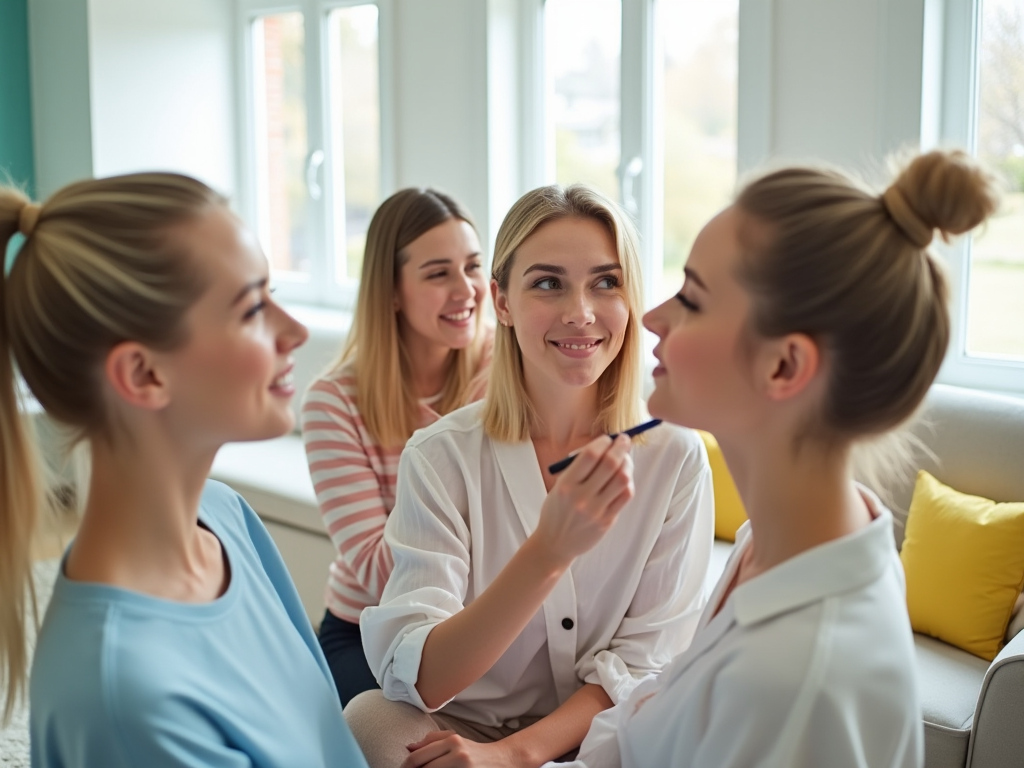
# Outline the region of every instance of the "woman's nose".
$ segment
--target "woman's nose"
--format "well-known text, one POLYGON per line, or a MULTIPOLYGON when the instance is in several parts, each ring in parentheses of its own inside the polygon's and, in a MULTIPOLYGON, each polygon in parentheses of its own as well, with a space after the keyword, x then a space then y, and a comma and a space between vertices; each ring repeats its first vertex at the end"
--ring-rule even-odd
POLYGON ((589 297, 585 291, 571 292, 567 298, 568 302, 563 315, 563 322, 568 325, 578 325, 576 326, 588 325, 595 321, 592 304, 589 297))

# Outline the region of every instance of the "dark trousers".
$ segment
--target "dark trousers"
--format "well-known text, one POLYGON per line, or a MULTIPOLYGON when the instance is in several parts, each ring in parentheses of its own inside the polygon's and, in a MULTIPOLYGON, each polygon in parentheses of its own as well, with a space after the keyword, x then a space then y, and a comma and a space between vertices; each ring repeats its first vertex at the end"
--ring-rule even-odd
POLYGON ((325 613, 319 632, 319 642, 327 661, 337 688, 342 707, 346 706, 350 700, 360 693, 379 687, 368 665, 363 650, 359 625, 334 616, 328 609, 325 613))

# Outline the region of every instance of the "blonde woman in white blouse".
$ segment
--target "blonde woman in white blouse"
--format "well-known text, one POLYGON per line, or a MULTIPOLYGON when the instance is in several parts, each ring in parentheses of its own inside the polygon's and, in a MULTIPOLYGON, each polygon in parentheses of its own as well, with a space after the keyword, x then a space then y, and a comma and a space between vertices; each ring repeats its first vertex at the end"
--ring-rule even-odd
POLYGON ((933 152, 916 158, 882 196, 861 188, 837 172, 798 168, 776 171, 752 182, 697 236, 679 295, 647 314, 644 324, 660 337, 650 412, 673 422, 711 430, 718 439, 748 513, 729 562, 709 602, 691 647, 655 680, 644 682, 625 702, 596 718, 575 765, 596 768, 686 766, 810 768, 915 768, 923 763, 923 729, 915 676, 916 661, 905 603, 903 573, 894 543, 891 515, 871 492, 854 482, 851 451, 856 442, 892 429, 914 413, 939 370, 949 340, 948 288, 940 262, 927 250, 936 229, 945 237, 971 230, 995 210, 993 182, 963 153, 933 152))
POLYGON ((635 231, 614 205, 585 186, 549 187, 526 194, 509 212, 498 234, 491 287, 499 323, 486 400, 453 413, 413 435, 401 459, 396 503, 384 532, 396 564, 379 605, 363 610, 361 628, 367 658, 383 689, 356 696, 344 712, 371 766, 536 766, 577 749, 594 715, 628 696, 639 680, 658 671, 689 643, 705 601, 704 581, 712 542, 713 508, 710 472, 701 442, 693 432, 663 425, 631 445, 626 437, 607 438, 641 421, 641 290, 635 231), (580 456, 562 475, 551 476, 547 466, 575 450, 580 456))

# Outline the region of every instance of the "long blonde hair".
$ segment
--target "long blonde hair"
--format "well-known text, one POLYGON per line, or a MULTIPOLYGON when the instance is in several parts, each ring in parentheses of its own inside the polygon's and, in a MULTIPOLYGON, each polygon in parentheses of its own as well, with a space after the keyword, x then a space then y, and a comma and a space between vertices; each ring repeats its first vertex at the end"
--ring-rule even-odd
MULTIPOLYGON (((412 371, 407 349, 401 337, 394 302, 400 269, 408 259, 402 250, 426 232, 454 217, 474 227, 469 214, 451 197, 432 189, 408 188, 391 195, 375 212, 368 230, 357 304, 351 328, 339 360, 332 367, 332 371, 350 362, 354 364, 358 405, 365 427, 378 444, 385 447, 402 446, 421 425, 418 399, 412 387, 412 371)), ((441 415, 467 404, 477 383, 475 378, 483 352, 482 313, 478 310, 475 315, 475 340, 468 348, 451 350, 444 387, 435 408, 441 415)))
MULTIPOLYGON (((596 426, 602 432, 620 432, 641 419, 642 333, 641 321, 643 294, 637 233, 632 223, 615 204, 590 187, 577 184, 566 187, 551 185, 528 192, 515 203, 503 220, 496 239, 492 276, 501 291, 507 291, 516 251, 541 225, 562 218, 594 219, 612 234, 622 271, 623 284, 628 306, 628 319, 623 343, 618 355, 598 379, 599 413, 596 426)), ((520 442, 529 438, 536 416, 525 388, 521 351, 513 327, 499 326, 496 330, 493 358, 483 415, 484 430, 491 438, 505 442, 520 442)))
POLYGON ((170 229, 225 201, 201 182, 176 174, 148 173, 79 182, 65 187, 39 207, 16 189, 0 188, 0 253, 19 230, 26 237, 7 277, 0 282, 0 664, 4 701, 2 716, 5 722, 25 688, 27 656, 25 631, 29 613, 35 614, 29 549, 34 526, 45 499, 39 459, 17 390, 17 372, 49 415, 73 430, 78 438, 109 439, 112 433, 101 390, 103 357, 118 342, 129 339, 167 350, 185 341, 184 314, 205 288, 200 266, 186 257, 170 229))
POLYGON ((941 365, 950 339, 949 288, 942 265, 929 248, 935 229, 945 238, 972 230, 993 213, 999 203, 995 180, 962 151, 935 151, 915 157, 881 196, 836 171, 813 168, 789 168, 772 172, 749 183, 737 196, 738 211, 767 226, 767 235, 758 228, 741 227, 741 240, 745 253, 738 276, 752 294, 751 331, 773 339, 790 333, 804 333, 819 341, 829 364, 829 380, 822 410, 809 435, 827 442, 879 435, 909 419, 922 401, 941 365))

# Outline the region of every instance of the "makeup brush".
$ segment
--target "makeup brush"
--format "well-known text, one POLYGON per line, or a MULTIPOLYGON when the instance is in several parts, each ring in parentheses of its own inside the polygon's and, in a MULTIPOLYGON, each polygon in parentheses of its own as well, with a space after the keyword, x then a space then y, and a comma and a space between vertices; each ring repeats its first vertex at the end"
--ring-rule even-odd
MULTIPOLYGON (((658 419, 651 420, 626 430, 624 433, 631 438, 644 432, 660 424, 662 420, 658 419)), ((554 475, 566 469, 573 461, 577 454, 574 453, 552 464, 548 467, 550 474, 554 475)), ((609 435, 613 440, 619 433, 609 435)))

